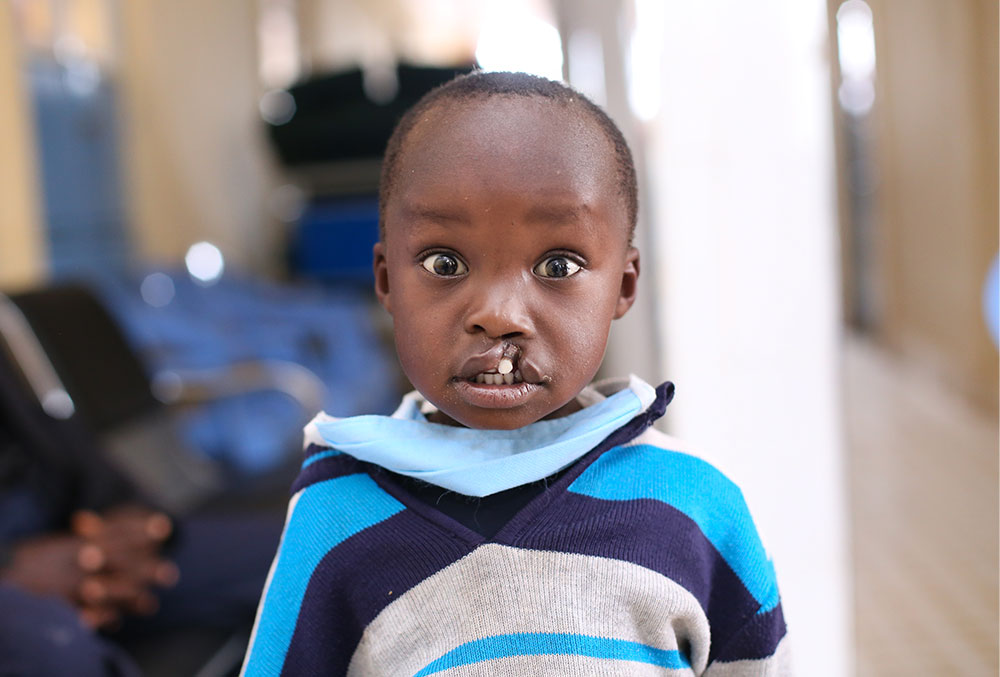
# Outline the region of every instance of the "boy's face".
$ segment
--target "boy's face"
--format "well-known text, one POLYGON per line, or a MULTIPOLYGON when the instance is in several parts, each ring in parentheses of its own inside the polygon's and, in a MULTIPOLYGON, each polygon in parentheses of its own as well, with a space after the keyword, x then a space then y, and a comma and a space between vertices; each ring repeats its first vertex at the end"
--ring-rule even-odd
POLYGON ((575 109, 535 98, 495 97, 485 101, 449 102, 436 106, 410 131, 399 159, 397 183, 385 208, 385 237, 374 249, 376 294, 393 317, 396 347, 401 364, 412 384, 449 419, 473 428, 512 429, 575 410, 575 396, 592 380, 604 356, 611 321, 623 315, 633 303, 638 275, 638 252, 629 246, 625 203, 619 192, 613 147, 596 123, 575 109))

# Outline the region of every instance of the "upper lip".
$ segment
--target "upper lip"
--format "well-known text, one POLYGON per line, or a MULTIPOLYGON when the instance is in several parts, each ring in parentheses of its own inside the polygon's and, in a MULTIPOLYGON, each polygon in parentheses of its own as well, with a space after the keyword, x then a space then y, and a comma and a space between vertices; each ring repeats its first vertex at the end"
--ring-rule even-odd
POLYGON ((498 344, 491 347, 485 351, 468 358, 462 366, 458 375, 459 378, 468 380, 473 378, 478 374, 492 371, 496 369, 503 354, 504 348, 503 344, 498 344))
MULTIPOLYGON (((499 363, 504 354, 504 344, 497 344, 482 352, 469 357, 463 364, 456 378, 464 380, 470 380, 480 373, 487 373, 496 371, 499 363)), ((515 361, 515 369, 520 370, 524 382, 531 383, 540 383, 543 379, 539 370, 527 356, 522 348, 518 357, 515 361)))

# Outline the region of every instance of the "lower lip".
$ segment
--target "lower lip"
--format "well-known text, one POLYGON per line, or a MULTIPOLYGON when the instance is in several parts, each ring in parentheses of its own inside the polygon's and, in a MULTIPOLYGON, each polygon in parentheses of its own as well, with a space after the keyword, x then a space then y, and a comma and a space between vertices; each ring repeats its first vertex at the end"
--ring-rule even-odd
POLYGON ((539 385, 530 383, 520 383, 509 385, 491 385, 475 383, 463 380, 454 381, 459 396, 467 403, 476 407, 496 409, 505 409, 520 406, 543 388, 539 385))

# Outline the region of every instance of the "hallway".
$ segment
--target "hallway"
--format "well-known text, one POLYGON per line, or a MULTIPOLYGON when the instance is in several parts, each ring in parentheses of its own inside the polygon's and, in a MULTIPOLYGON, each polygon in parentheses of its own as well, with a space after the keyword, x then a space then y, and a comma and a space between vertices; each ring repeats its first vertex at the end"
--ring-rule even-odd
POLYGON ((905 365, 863 339, 853 337, 846 340, 844 354, 844 386, 850 490, 858 676, 933 675, 996 676, 998 656, 998 421, 974 408, 921 371, 905 365))

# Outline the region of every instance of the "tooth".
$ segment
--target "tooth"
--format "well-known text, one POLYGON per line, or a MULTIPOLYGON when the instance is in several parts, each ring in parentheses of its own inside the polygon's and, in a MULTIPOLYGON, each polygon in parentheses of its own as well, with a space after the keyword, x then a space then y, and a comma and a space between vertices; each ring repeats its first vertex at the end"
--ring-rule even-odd
POLYGON ((514 381, 514 377, 512 373, 506 371, 502 376, 504 383, 508 385, 512 385, 514 381))
POLYGON ((519 369, 514 372, 514 377, 517 382, 519 382, 523 381, 522 373, 521 373, 520 369, 519 369))
POLYGON ((509 358, 505 357, 499 361, 498 372, 503 375, 507 375, 513 371, 513 363, 509 358))
POLYGON ((483 373, 480 373, 476 375, 475 380, 476 382, 481 384, 485 382, 485 377, 483 373))
POLYGON ((485 373, 485 383, 488 385, 492 385, 494 382, 493 377, 495 376, 491 373, 487 373, 486 375, 485 373))

